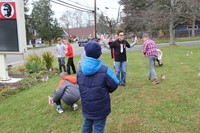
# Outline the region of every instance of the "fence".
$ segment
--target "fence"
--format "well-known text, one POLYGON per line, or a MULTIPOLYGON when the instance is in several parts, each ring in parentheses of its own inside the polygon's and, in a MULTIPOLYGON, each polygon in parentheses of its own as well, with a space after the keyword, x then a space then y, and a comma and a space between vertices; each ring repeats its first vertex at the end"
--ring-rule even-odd
MULTIPOLYGON (((168 39, 170 36, 169 30, 155 30, 147 32, 148 33, 152 36, 151 37, 155 38, 164 39, 168 39)), ((175 30, 175 36, 176 38, 187 37, 192 37, 192 30, 190 29, 187 29, 183 30, 175 30)), ((195 29, 195 37, 198 36, 200 37, 200 29, 195 29)), ((138 37, 142 38, 142 36, 143 32, 139 32, 135 33, 138 37)))

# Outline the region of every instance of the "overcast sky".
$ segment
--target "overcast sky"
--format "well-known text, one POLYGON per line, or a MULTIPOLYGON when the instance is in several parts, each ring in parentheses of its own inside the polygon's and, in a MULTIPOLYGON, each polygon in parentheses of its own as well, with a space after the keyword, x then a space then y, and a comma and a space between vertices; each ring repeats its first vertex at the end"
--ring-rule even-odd
MULTIPOLYGON (((111 18, 117 18, 119 5, 118 2, 120 0, 96 0, 97 9, 100 9, 96 11, 99 13, 103 12, 106 16, 107 16, 111 18), (108 9, 104 8, 107 7, 108 7, 108 9)), ((84 6, 89 9, 94 10, 94 0, 62 0, 64 1, 71 4, 78 6, 84 5, 82 7, 84 6)), ((59 19, 65 11, 69 10, 73 10, 73 9, 65 7, 61 5, 56 4, 52 2, 51 4, 52 6, 52 10, 54 11, 55 15, 56 18, 59 19)), ((30 4, 32 1, 33 0, 30 0, 30 4)), ((56 1, 58 0, 53 0, 56 1)))

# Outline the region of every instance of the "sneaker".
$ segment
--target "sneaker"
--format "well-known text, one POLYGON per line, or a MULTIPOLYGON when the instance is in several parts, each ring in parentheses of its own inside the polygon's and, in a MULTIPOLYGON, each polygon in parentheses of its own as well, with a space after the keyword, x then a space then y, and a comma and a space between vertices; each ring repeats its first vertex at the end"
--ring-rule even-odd
POLYGON ((122 88, 123 87, 127 86, 125 84, 121 84, 122 88))
POLYGON ((159 84, 159 82, 156 78, 154 81, 153 79, 153 84, 159 84))
POLYGON ((56 109, 58 113, 63 113, 63 112, 62 108, 58 108, 56 109))
POLYGON ((74 111, 78 109, 78 106, 75 102, 72 106, 72 107, 74 111))

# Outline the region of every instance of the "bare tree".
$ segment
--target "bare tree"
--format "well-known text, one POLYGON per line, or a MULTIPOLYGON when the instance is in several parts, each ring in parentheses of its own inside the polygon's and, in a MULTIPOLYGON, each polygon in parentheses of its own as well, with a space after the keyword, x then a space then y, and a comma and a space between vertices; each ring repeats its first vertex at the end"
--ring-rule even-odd
POLYGON ((83 12, 75 10, 73 13, 74 23, 75 21, 75 26, 76 28, 83 27, 83 17, 82 19, 83 15, 83 12))
POLYGON ((159 3, 160 0, 158 0, 156 5, 158 10, 159 11, 163 11, 161 12, 165 13, 160 15, 165 15, 166 19, 166 23, 167 21, 169 25, 170 41, 170 44, 175 44, 175 28, 178 24, 182 24, 186 23, 189 19, 188 15, 185 13, 187 10, 187 5, 185 1, 181 0, 169 0, 171 1, 166 0, 162 1, 164 3, 159 3))
POLYGON ((107 16, 106 16, 102 13, 98 15, 98 19, 97 28, 99 32, 104 33, 108 33, 113 34, 115 31, 117 25, 120 21, 120 11, 119 13, 120 9, 120 5, 118 11, 118 17, 116 19, 112 18, 110 18, 107 16))
POLYGON ((69 28, 72 24, 71 17, 71 12, 69 11, 67 11, 61 16, 60 21, 62 22, 62 26, 63 28, 67 28, 69 33, 69 28))
POLYGON ((125 28, 126 31, 132 30, 133 32, 134 30, 141 31, 145 31, 154 29, 158 29, 168 26, 169 28, 168 27, 170 34, 170 44, 175 44, 175 29, 176 25, 181 24, 183 24, 190 20, 190 17, 186 14, 187 8, 186 0, 142 0, 144 1, 138 0, 121 0, 120 3, 124 6, 124 10, 123 10, 126 15, 123 19, 123 24, 126 25, 125 28))
POLYGON ((83 17, 87 19, 85 19, 85 23, 86 25, 84 26, 89 27, 90 27, 94 25, 94 15, 90 13, 86 13, 85 15, 84 13, 85 17, 83 17))
POLYGON ((63 28, 64 27, 68 29, 71 27, 72 28, 76 28, 85 27, 89 25, 91 26, 91 13, 82 12, 80 11, 75 10, 73 11, 66 11, 62 16, 60 19, 60 20, 63 24, 63 28))

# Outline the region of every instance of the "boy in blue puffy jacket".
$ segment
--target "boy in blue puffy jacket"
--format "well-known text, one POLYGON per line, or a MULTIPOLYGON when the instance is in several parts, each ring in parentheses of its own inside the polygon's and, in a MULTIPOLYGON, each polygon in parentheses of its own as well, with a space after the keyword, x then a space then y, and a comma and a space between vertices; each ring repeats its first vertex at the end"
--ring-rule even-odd
POLYGON ((78 82, 81 97, 82 107, 82 111, 84 119, 84 121, 82 129, 82 133, 91 133, 93 129, 93 125, 94 127, 94 133, 103 133, 104 131, 107 116, 110 114, 111 110, 110 100, 110 96, 109 93, 111 93, 116 90, 119 84, 119 81, 115 76, 111 69, 107 66, 103 65, 102 61, 98 59, 102 53, 101 51, 101 47, 99 43, 94 41, 89 41, 84 47, 86 55, 86 57, 84 58, 78 73, 77 76, 77 84, 78 82))

